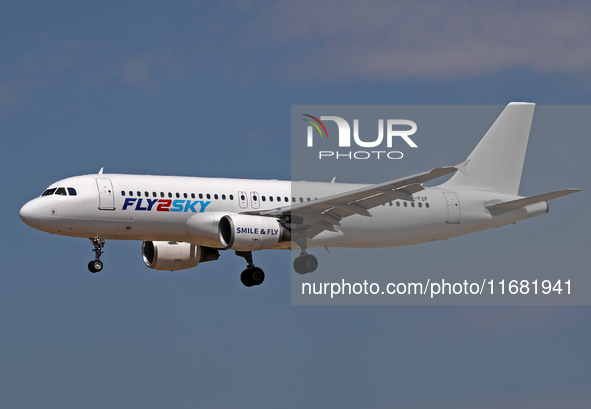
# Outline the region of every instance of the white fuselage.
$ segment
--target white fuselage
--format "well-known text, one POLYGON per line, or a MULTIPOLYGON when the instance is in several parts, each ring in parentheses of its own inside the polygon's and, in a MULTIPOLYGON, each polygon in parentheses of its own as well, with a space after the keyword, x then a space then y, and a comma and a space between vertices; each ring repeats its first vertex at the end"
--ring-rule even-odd
MULTIPOLYGON (((50 233, 83 238, 100 237, 118 240, 171 241, 187 242, 218 248, 222 247, 216 234, 209 237, 197 236, 191 232, 189 219, 219 221, 219 215, 273 209, 356 189, 365 185, 267 180, 234 179, 138 175, 98 174, 73 177, 56 182, 49 188, 75 188, 76 195, 52 195, 37 197, 21 208, 21 218, 32 227, 50 233)), ((395 200, 370 210, 371 216, 355 215, 342 219, 336 232, 325 231, 308 241, 308 246, 376 248, 401 246, 445 239, 507 224, 547 212, 548 204, 544 203, 494 215, 486 208, 486 204, 514 200, 520 197, 482 190, 447 190, 444 185, 427 188, 413 195, 413 201, 395 200)), ((281 249, 290 248, 290 242, 277 244, 274 248, 281 249)))

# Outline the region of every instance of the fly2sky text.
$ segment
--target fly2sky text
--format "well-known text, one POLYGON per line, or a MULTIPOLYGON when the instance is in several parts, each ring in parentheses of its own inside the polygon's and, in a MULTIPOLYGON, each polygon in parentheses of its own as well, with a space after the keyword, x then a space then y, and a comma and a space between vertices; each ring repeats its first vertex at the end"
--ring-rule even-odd
POLYGON ((185 200, 155 199, 146 199, 144 203, 142 198, 126 198, 122 208, 122 210, 149 211, 153 210, 167 212, 196 212, 203 213, 205 209, 212 201, 197 201, 185 200))

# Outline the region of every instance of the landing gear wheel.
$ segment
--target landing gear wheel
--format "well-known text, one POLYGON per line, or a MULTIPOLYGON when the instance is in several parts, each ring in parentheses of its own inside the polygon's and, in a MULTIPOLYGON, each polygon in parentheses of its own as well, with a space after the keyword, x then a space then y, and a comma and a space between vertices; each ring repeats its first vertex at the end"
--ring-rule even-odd
POLYGON ((256 267, 248 268, 241 273, 241 281, 245 286, 250 287, 254 286, 259 285, 264 281, 265 275, 262 269, 256 267))
POLYGON ((300 256, 295 259, 293 263, 294 269, 297 273, 302 275, 314 272, 318 266, 318 260, 314 255, 310 254, 306 254, 300 256))
POLYGON ((90 262, 89 261, 88 268, 91 273, 95 273, 100 272, 103 268, 103 263, 99 260, 94 260, 90 262))
POLYGON ((240 278, 243 285, 247 287, 252 287, 254 284, 250 279, 249 269, 245 269, 241 274, 240 278))
POLYGON ((252 268, 254 269, 250 269, 251 271, 250 276, 251 274, 251 280, 254 284, 255 285, 261 285, 265 278, 265 275, 262 269, 257 267, 252 268))

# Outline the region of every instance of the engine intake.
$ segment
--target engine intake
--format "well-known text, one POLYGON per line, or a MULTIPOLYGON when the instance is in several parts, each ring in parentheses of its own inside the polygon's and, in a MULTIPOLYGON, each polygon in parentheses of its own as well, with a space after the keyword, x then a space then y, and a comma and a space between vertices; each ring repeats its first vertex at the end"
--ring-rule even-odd
POLYGON ((277 221, 279 220, 269 217, 235 214, 222 216, 219 223, 219 240, 224 248, 240 251, 253 251, 263 249, 270 249, 280 242, 291 241, 290 231, 277 221))
POLYGON ((149 268, 157 270, 176 271, 195 267, 201 262, 213 261, 219 259, 219 254, 218 250, 189 243, 181 242, 144 241, 142 245, 142 257, 145 264, 149 268))

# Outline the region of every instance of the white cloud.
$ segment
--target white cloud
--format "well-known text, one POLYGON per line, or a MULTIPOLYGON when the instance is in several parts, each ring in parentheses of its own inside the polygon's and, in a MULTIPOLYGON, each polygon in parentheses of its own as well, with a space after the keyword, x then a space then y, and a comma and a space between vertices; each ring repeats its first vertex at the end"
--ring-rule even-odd
POLYGON ((185 69, 185 52, 182 46, 164 46, 141 52, 122 52, 112 51, 113 46, 103 42, 62 41, 48 44, 42 51, 35 53, 28 52, 16 57, 11 63, 6 64, 7 75, 0 79, 0 111, 17 105, 30 95, 42 90, 59 87, 72 88, 85 91, 89 89, 100 89, 113 80, 118 80, 127 85, 143 91, 150 91, 158 89, 168 81, 181 78, 185 69))
POLYGON ((424 1, 420 2, 375 0, 363 2, 317 1, 305 0, 297 2, 279 3, 268 8, 262 7, 257 20, 248 28, 258 27, 264 39, 282 47, 290 47, 293 52, 281 62, 281 71, 290 77, 294 75, 308 78, 333 79, 365 78, 383 80, 394 80, 412 78, 447 78, 467 75, 478 76, 516 68, 523 68, 539 73, 590 73, 591 67, 591 5, 581 2, 536 2, 530 3, 510 2, 424 1))

